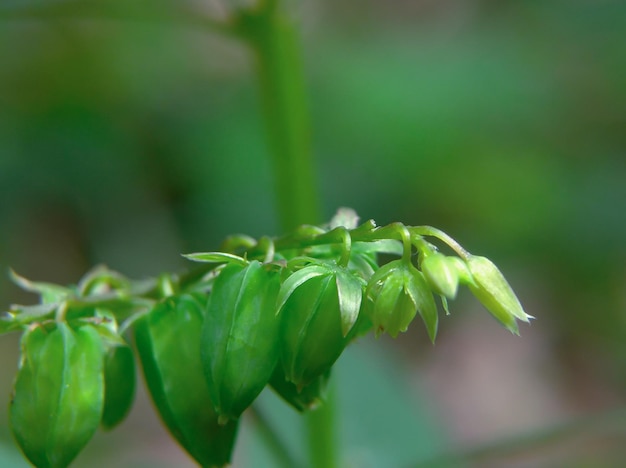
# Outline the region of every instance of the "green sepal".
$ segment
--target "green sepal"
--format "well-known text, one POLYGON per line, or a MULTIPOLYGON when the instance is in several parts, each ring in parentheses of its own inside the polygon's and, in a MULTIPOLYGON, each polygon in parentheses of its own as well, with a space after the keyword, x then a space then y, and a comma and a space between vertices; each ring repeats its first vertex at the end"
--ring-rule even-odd
POLYGON ((132 406, 134 400, 136 377, 135 362, 132 350, 129 346, 125 345, 111 347, 107 352, 105 356, 104 367, 104 379, 105 387, 104 406, 101 421, 101 427, 106 430, 110 430, 122 422, 128 414, 132 406))
POLYGON ((473 283, 468 284, 469 289, 473 294, 494 317, 503 325, 514 334, 519 334, 516 319, 527 322, 534 317, 525 313, 517 297, 508 283, 498 268, 487 257, 471 256, 467 259, 467 267, 473 278, 473 283))
POLYGON ((0 334, 3 334, 18 330, 23 330, 25 327, 34 322, 40 323, 48 319, 52 319, 59 305, 56 303, 50 303, 48 304, 38 304, 30 306, 16 305, 12 305, 10 311, 5 313, 0 319, 0 334))
POLYGON ((212 400, 221 420, 237 419, 246 408, 252 403, 266 385, 278 361, 279 353, 278 339, 280 320, 276 315, 276 303, 280 285, 280 274, 256 261, 252 261, 245 267, 235 264, 227 265, 215 280, 206 313, 202 334, 201 355, 204 372, 212 400))
POLYGON ((286 302, 296 289, 311 279, 320 276, 324 276, 332 274, 332 272, 328 267, 316 264, 305 267, 291 274, 281 285, 277 299, 277 305, 276 310, 279 314, 286 302))
POLYGON ((205 301, 202 296, 186 295, 172 296, 158 303, 152 311, 142 317, 134 324, 136 345, 142 366, 144 377, 152 399, 163 422, 171 434, 197 463, 204 467, 220 467, 229 465, 237 431, 237 423, 232 421, 223 426, 218 423, 218 416, 214 408, 203 373, 201 358, 201 334, 205 301))
POLYGON ((40 295, 42 304, 46 304, 57 303, 73 295, 72 289, 51 283, 39 282, 34 282, 29 280, 10 269, 9 272, 10 279, 18 286, 25 291, 32 292, 40 295))
POLYGON ((339 304, 339 308, 341 317, 342 333, 344 337, 351 331, 358 318, 361 305, 363 284, 361 280, 345 269, 338 268, 335 272, 339 304))
POLYGON ((103 366, 103 346, 96 330, 88 324, 74 330, 66 323, 60 322, 47 329, 42 326, 34 326, 25 332, 21 341, 22 355, 10 405, 10 418, 13 435, 27 458, 38 468, 58 468, 68 466, 89 441, 99 426, 103 407, 104 391, 103 366))
POLYGON ((237 264, 241 266, 244 266, 248 264, 248 261, 241 257, 234 254, 221 252, 207 252, 203 253, 199 253, 183 254, 182 256, 189 260, 197 262, 214 263, 220 263, 237 264))
POLYGON ((437 307, 432 292, 429 287, 423 274, 415 268, 411 266, 408 273, 411 275, 405 286, 407 292, 411 297, 417 308, 417 310, 425 324, 429 338, 434 344, 438 328, 438 318, 437 307))

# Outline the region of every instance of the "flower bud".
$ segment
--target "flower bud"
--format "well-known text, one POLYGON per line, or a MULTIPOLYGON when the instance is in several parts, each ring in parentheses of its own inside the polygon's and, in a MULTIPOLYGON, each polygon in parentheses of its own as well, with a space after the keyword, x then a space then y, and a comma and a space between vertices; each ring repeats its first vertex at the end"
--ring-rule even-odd
POLYGON ((440 253, 436 252, 427 256, 421 263, 421 270, 426 280, 432 291, 449 299, 454 299, 456 296, 459 282, 458 271, 454 264, 450 261, 452 257, 448 257, 440 253))
POLYGON ((366 291, 366 295, 370 301, 365 310, 372 322, 377 334, 386 332, 395 338, 399 332, 404 332, 417 313, 419 313, 424 321, 431 341, 435 339, 438 323, 438 318, 436 306, 432 293, 423 274, 414 267, 403 260, 395 260, 380 268, 371 278, 366 291))
POLYGON ((73 330, 66 322, 58 322, 52 331, 46 331, 43 326, 37 326, 25 332, 22 339, 22 356, 14 387, 10 410, 11 427, 16 440, 26 457, 37 467, 67 467, 88 442, 97 430, 101 418, 104 395, 103 364, 104 349, 98 332, 91 325, 85 325, 73 330))
POLYGON ((467 267, 473 278, 473 283, 469 283, 468 285, 472 293, 495 318, 514 334, 519 334, 516 319, 527 322, 533 317, 525 313, 518 299, 510 286, 498 268, 488 258, 477 256, 470 256, 467 260, 467 267))
POLYGON ((361 283, 343 269, 312 265, 299 270, 286 280, 279 295, 279 312, 281 316, 280 344, 281 350, 281 360, 286 380, 293 383, 300 390, 328 371, 360 327, 356 326, 361 302, 361 283))
POLYGON ((216 279, 210 296, 202 333, 202 360, 211 398, 222 421, 237 419, 244 410, 252 403, 268 382, 279 358, 278 334, 279 330, 279 319, 275 313, 276 302, 280 284, 279 274, 274 271, 268 271, 259 261, 253 261, 245 266, 231 264, 225 267, 216 279))
POLYGON ((225 425, 219 424, 218 416, 212 403, 201 362, 201 333, 206 299, 199 295, 184 294, 166 298, 157 304, 153 310, 138 320, 135 326, 135 340, 148 390, 162 420, 171 434, 200 466, 220 467, 229 465, 238 425, 234 420, 225 425))

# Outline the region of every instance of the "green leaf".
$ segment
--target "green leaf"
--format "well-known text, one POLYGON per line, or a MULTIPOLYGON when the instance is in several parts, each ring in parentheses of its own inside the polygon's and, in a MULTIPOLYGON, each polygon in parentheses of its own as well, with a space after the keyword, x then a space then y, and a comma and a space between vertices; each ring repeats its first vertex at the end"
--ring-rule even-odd
POLYGON ((243 266, 247 265, 248 263, 245 259, 239 256, 233 254, 220 252, 207 252, 203 253, 199 253, 183 254, 182 256, 192 261, 198 262, 213 263, 232 263, 237 264, 243 266))
POLYGON ((360 280, 349 272, 342 269, 337 269, 336 274, 336 281, 339 301, 339 305, 341 317, 342 331, 344 337, 348 334, 358 319, 362 296, 362 284, 360 280))
POLYGON ((279 313, 288 299, 296 289, 304 283, 313 278, 318 276, 329 275, 333 272, 327 267, 319 265, 310 265, 295 272, 286 279, 281 286, 277 300, 277 314, 279 313))

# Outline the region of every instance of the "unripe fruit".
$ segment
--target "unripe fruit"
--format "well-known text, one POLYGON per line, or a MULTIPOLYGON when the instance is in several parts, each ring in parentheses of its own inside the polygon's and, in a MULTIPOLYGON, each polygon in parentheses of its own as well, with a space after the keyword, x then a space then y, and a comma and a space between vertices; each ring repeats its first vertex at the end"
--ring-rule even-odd
POLYGON ((206 313, 202 334, 202 350, 201 354, 204 372, 211 397, 221 421, 238 418, 245 409, 252 403, 268 382, 278 361, 279 353, 279 319, 276 315, 276 302, 280 284, 279 274, 268 269, 256 260, 247 265, 231 264, 226 266, 215 280, 206 313))
POLYGON ((38 468, 59 468, 68 466, 89 441, 99 426, 103 407, 104 390, 103 367, 103 346, 98 332, 91 325, 84 325, 75 330, 64 322, 58 322, 52 331, 45 330, 43 326, 37 326, 25 332, 22 341, 22 356, 15 384, 10 409, 11 427, 15 438, 27 458, 38 468))
POLYGON ((234 421, 222 426, 218 422, 218 416, 213 406, 203 373, 200 352, 201 333, 205 303, 200 297, 188 295, 170 297, 162 301, 149 313, 140 319, 135 326, 136 345, 142 365, 144 376, 153 401, 164 423, 172 435, 191 456, 203 467, 221 467, 229 464, 238 426, 234 421))

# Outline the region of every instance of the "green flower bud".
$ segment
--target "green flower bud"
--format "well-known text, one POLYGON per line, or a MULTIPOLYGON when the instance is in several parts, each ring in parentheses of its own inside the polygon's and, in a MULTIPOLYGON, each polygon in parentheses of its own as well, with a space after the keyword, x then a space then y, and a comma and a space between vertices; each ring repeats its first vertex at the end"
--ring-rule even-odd
POLYGON ((100 424, 104 394, 103 369, 103 347, 99 334, 92 326, 84 325, 74 331, 66 322, 56 323, 53 331, 47 331, 41 325, 26 331, 21 341, 22 354, 10 408, 10 417, 13 434, 24 455, 36 466, 42 468, 58 468, 68 466, 89 441, 100 424))
POLYGON ((438 318, 436 306, 434 299, 423 274, 414 267, 403 260, 395 260, 381 267, 371 278, 366 291, 366 296, 370 302, 365 310, 372 322, 377 335, 386 332, 395 338, 399 332, 405 332, 418 312, 424 321, 431 341, 435 340, 438 324, 438 318))
POLYGON ((150 313, 138 320, 135 326, 136 345, 149 392, 162 420, 172 435, 201 467, 221 467, 229 464, 237 430, 237 423, 232 421, 225 425, 218 424, 218 416, 212 403, 203 373, 201 358, 201 333, 205 299, 195 295, 171 296, 158 304, 150 313))
POLYGON ((454 299, 456 296, 459 282, 458 271, 453 262, 449 261, 454 257, 448 257, 440 253, 436 252, 427 256, 421 263, 421 270, 431 289, 436 293, 449 299, 454 299))
POLYGON ((467 260, 467 267, 473 279, 468 285, 472 293, 495 318, 509 330, 515 334, 519 334, 516 318, 527 323, 533 317, 525 313, 518 299, 510 286, 498 268, 488 258, 477 256, 470 256, 467 260))
POLYGON ((301 389, 329 370, 353 337, 362 328, 356 324, 359 316, 362 290, 361 282, 349 272, 339 267, 313 265, 304 268, 291 275, 281 287, 278 304, 281 321, 280 339, 281 357, 285 378, 301 389))
POLYGON ((209 301, 202 333, 202 361, 211 397, 221 421, 238 418, 245 409, 253 402, 268 382, 278 362, 279 354, 279 319, 276 315, 276 302, 280 284, 280 275, 275 271, 270 271, 257 261, 253 261, 245 266, 234 264, 227 265, 215 280, 209 301))

